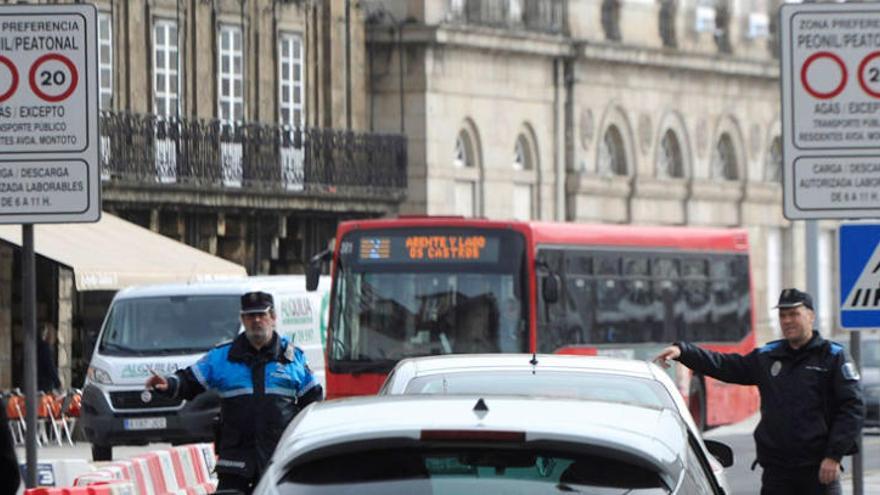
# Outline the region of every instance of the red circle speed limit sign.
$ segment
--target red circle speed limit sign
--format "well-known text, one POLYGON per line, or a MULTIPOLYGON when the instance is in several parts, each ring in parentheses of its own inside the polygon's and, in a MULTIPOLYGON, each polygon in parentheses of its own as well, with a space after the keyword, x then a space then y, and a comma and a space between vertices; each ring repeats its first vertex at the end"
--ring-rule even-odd
POLYGON ((847 81, 847 69, 842 59, 835 54, 825 51, 812 54, 803 63, 800 76, 803 87, 809 94, 818 99, 829 99, 838 96, 845 88, 847 81), (825 82, 825 87, 820 87, 821 82, 825 82), (820 63, 828 66, 819 67, 820 63), (824 77, 828 81, 821 81, 824 77))
POLYGON ((874 51, 864 58, 860 64, 858 70, 858 79, 861 87, 865 93, 875 98, 880 98, 880 60, 876 60, 880 57, 880 51, 874 51))
MULTIPOLYGON (((14 94, 19 84, 19 77, 18 72, 13 62, 7 57, 0 55, 0 75, 4 72, 8 72, 8 84, 4 85, 0 82, 0 103, 4 102, 14 94)), ((4 78, 0 77, 0 81, 4 81, 4 78)))
POLYGON ((33 93, 46 102, 55 103, 66 100, 75 90, 78 82, 78 72, 76 67, 70 59, 58 53, 48 53, 35 60, 31 66, 29 74, 29 84, 33 93))

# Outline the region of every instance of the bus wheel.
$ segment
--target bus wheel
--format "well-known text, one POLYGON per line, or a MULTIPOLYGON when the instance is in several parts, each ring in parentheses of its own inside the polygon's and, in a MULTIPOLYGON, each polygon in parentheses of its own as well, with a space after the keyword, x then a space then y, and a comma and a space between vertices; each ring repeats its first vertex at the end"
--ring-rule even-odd
POLYGON ((112 460, 112 446, 110 445, 92 444, 91 449, 92 454, 93 462, 98 461, 108 461, 112 460))
POLYGON ((706 413, 705 388, 702 380, 698 375, 691 378, 689 387, 688 408, 700 432, 706 430, 706 413))

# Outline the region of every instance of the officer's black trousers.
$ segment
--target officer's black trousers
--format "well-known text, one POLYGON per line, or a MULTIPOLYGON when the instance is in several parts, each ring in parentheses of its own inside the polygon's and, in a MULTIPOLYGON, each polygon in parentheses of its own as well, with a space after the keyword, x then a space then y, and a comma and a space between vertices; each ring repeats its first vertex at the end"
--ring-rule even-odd
POLYGON ((819 466, 814 466, 798 468, 781 468, 768 466, 764 468, 762 476, 762 486, 761 495, 842 495, 842 489, 839 480, 826 485, 819 482, 819 466))
POLYGON ((238 490, 245 494, 251 494, 254 488, 256 483, 253 479, 233 474, 223 473, 218 473, 218 485, 217 490, 238 490))

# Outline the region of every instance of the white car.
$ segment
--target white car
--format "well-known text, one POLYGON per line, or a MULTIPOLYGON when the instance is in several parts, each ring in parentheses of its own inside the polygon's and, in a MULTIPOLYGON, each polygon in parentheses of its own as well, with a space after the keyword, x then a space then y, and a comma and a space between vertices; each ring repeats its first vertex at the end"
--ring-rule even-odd
POLYGON ((477 396, 414 395, 361 397, 316 403, 306 408, 286 429, 269 465, 254 493, 259 495, 382 494, 531 494, 587 493, 596 494, 723 494, 711 470, 710 463, 698 440, 673 409, 612 402, 515 396, 477 396))
POLYGON ((684 400, 673 382, 665 372, 651 362, 606 357, 529 354, 471 354, 418 357, 401 360, 390 373, 380 391, 379 395, 420 394, 495 394, 569 398, 608 401, 671 409, 679 415, 699 444, 701 449, 709 458, 719 484, 729 493, 729 488, 723 468, 732 465, 732 453, 728 447, 716 441, 704 441, 684 400))

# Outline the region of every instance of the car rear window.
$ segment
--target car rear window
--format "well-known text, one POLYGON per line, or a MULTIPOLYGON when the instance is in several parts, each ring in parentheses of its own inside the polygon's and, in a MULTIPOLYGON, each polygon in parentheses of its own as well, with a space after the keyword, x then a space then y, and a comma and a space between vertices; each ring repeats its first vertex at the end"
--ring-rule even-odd
POLYGON ((288 495, 323 495, 332 493, 434 495, 477 493, 482 495, 516 493, 543 494, 574 493, 609 494, 662 494, 669 493, 658 473, 647 468, 606 455, 573 455, 530 450, 460 446, 453 448, 406 448, 371 450, 332 456, 291 467, 278 485, 278 493, 288 495))
POLYGON ((406 385, 405 394, 493 394, 539 396, 620 402, 651 407, 677 409, 665 387, 655 381, 636 377, 616 375, 605 373, 593 373, 538 370, 534 374, 531 370, 503 371, 474 370, 422 376, 414 378, 406 385))

